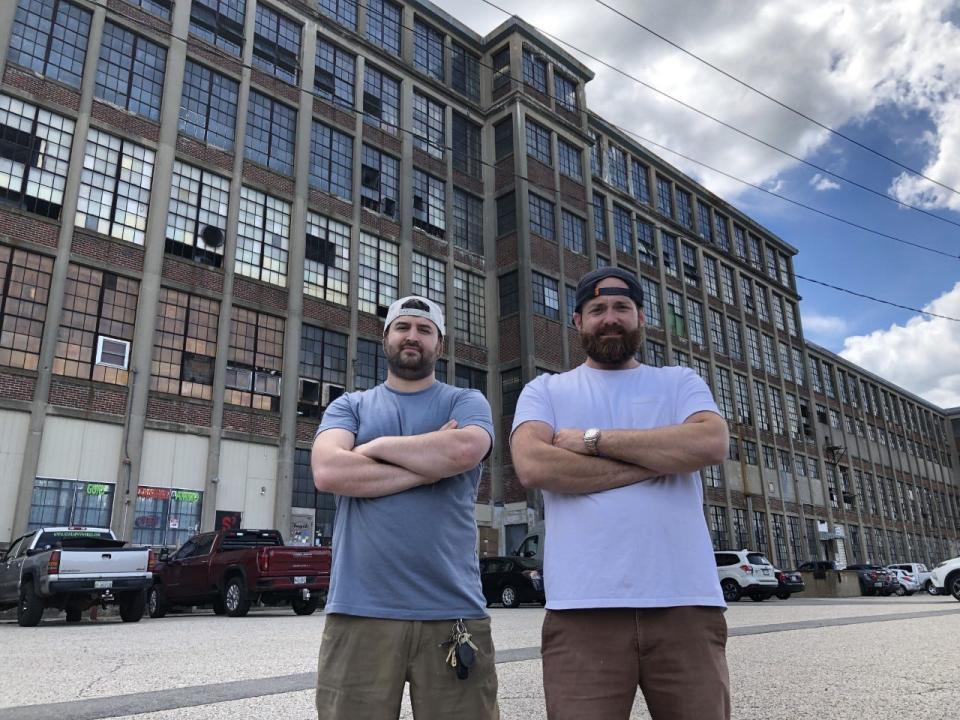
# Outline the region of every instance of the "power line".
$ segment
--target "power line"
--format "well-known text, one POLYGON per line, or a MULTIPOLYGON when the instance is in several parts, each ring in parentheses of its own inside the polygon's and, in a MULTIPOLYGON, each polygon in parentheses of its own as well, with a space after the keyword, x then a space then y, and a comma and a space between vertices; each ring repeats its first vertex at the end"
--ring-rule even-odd
MULTIPOLYGON (((954 221, 931 212, 922 208, 900 200, 816 164, 755 136, 700 109, 679 99, 594 55, 544 30, 538 28, 539 32, 578 53, 597 62, 619 74, 699 115, 708 119, 736 133, 809 167, 897 205, 912 210, 953 226, 960 227, 960 222, 954 221)), ((481 1, 507 15, 513 15, 490 0, 481 1)))
POLYGON ((834 285, 821 281, 806 277, 795 272, 794 274, 796 278, 820 285, 834 290, 852 295, 875 302, 884 304, 929 316, 946 320, 960 323, 960 318, 955 318, 934 313, 924 310, 903 305, 871 296, 834 285))
POLYGON ((865 144, 785 103, 730 73, 673 41, 609 4, 603 0, 594 0, 600 5, 692 58, 707 66, 731 80, 759 95, 771 102, 801 118, 856 146, 952 193, 960 195, 960 191, 944 183, 926 175, 921 171, 914 168, 865 144))

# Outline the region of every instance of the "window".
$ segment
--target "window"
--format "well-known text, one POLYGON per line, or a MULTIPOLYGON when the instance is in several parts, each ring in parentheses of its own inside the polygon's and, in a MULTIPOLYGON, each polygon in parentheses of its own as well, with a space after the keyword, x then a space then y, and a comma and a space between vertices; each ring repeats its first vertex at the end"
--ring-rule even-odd
POLYGON ((376 237, 361 231, 360 238, 359 281, 359 297, 358 307, 360 311, 385 317, 389 305, 398 298, 399 274, 399 246, 387 240, 376 237))
POLYGON ((116 363, 105 364, 98 362, 97 350, 101 340, 112 340, 120 351, 125 343, 127 351, 133 339, 139 283, 135 280, 70 263, 65 286, 63 306, 53 367, 55 374, 126 386, 128 379, 128 370, 116 363))
POLYGON ((731 383, 730 371, 724 368, 717 367, 715 376, 716 380, 716 401, 721 412, 726 419, 732 422, 736 420, 734 412, 734 404, 731 383))
POLYGON ((555 240, 555 223, 554 204, 545 199, 530 192, 529 195, 530 232, 550 240, 555 240))
POLYGON ((559 320, 559 289, 557 280, 533 271, 533 309, 536 314, 540 314, 552 320, 559 320))
POLYGON ((683 265, 684 282, 693 287, 699 288, 700 284, 699 266, 695 247, 691 244, 687 242, 682 242, 680 247, 683 265))
POLYGON ((375 44, 392 54, 399 57, 401 53, 401 41, 402 7, 394 4, 388 0, 367 0, 367 6, 366 37, 375 44))
POLYGON ((782 298, 777 294, 773 292, 772 300, 773 314, 775 327, 782 333, 786 331, 785 321, 782 304, 782 298))
POLYGON ((516 209, 515 192, 510 192, 496 199, 497 223, 497 235, 500 236, 516 231, 516 209))
POLYGON ((747 257, 746 242, 746 233, 745 229, 738 225, 734 224, 734 247, 735 253, 739 258, 744 259, 747 257))
MULTIPOLYGON (((711 537, 713 544, 714 550, 718 550, 725 549, 728 545, 728 537, 727 522, 725 508, 718 506, 709 506, 709 524, 711 537)), ((716 487, 720 486, 711 483, 712 478, 706 478, 706 468, 704 474, 707 487, 716 487)), ((713 468, 720 466, 710 466, 713 468)))
POLYGON ((741 362, 744 360, 742 339, 741 326, 739 322, 732 317, 727 316, 727 329, 729 349, 729 354, 732 359, 741 362))
POLYGON ((663 260, 666 273, 674 277, 678 277, 678 263, 677 236, 666 232, 661 231, 661 240, 663 260))
POLYGON ((698 216, 698 229, 701 238, 708 242, 713 243, 713 236, 710 210, 710 206, 698 200, 697 202, 698 216))
POLYGON ((459 189, 455 188, 453 193, 452 214, 453 212, 452 222, 453 241, 455 246, 479 255, 483 255, 483 203, 481 199, 459 189))
POLYGON ((592 141, 590 149, 591 171, 594 176, 602 177, 602 140, 597 134, 591 131, 590 134, 592 141))
POLYGON ((306 241, 304 275, 304 293, 313 297, 346 307, 348 301, 350 258, 350 227, 308 210, 306 222, 306 241))
POLYGON ((758 455, 756 442, 744 439, 743 444, 744 455, 746 464, 755 466, 758 465, 758 455))
POLYGON ((771 336, 764 334, 762 337, 762 343, 764 358, 764 363, 766 371, 771 374, 775 375, 779 375, 776 354, 774 347, 774 342, 771 336))
POLYGON ((763 448, 764 467, 768 469, 776 470, 777 466, 775 452, 773 447, 764 445, 763 448))
POLYGON ((357 0, 318 0, 317 4, 319 11, 339 24, 355 31, 357 28, 357 0))
POLYGON ((663 344, 647 339, 645 344, 647 359, 647 364, 656 367, 663 367, 665 364, 665 348, 663 344))
POLYGON ((755 307, 753 293, 753 287, 751 279, 745 275, 741 275, 741 287, 743 302, 743 304, 747 312, 755 313, 755 307))
POLYGON ((794 376, 794 380, 798 385, 802 386, 805 384, 804 377, 804 369, 801 352, 796 348, 791 348, 791 355, 793 362, 794 376))
POLYGON ((155 329, 151 368, 150 387, 151 391, 202 399, 211 400, 217 344, 217 338, 220 310, 220 302, 167 288, 161 288, 155 329))
POLYGON ((166 49, 118 26, 108 22, 104 25, 100 56, 97 68, 95 94, 99 98, 154 121, 159 121, 166 56, 166 49))
POLYGON ((525 46, 522 52, 522 60, 523 64, 522 75, 524 83, 533 89, 542 93, 547 94, 547 89, 546 79, 547 73, 547 63, 544 58, 536 54, 530 49, 525 46))
POLYGON ((318 36, 315 59, 314 95, 351 110, 354 108, 355 78, 355 56, 350 53, 318 36))
POLYGON ((147 215, 154 160, 154 152, 143 147, 91 128, 88 133, 76 215, 74 225, 140 245, 144 244, 147 215))
POLYGON ((561 174, 578 182, 583 182, 582 163, 582 158, 580 150, 563 139, 558 137, 558 165, 561 174))
POLYGON ((501 372, 501 388, 502 410, 504 416, 513 415, 515 411, 518 398, 522 389, 522 368, 513 369, 501 372))
POLYGON ((660 287, 657 283, 643 276, 639 276, 639 281, 644 294, 644 312, 647 325, 659 328, 662 327, 662 318, 660 302, 660 287))
POLYGON ((762 247, 759 238, 752 234, 749 234, 749 259, 751 267, 762 272, 763 272, 763 260, 762 247))
POLYGON ((538 124, 528 119, 526 122, 526 134, 527 154, 532 157, 547 165, 552 165, 551 146, 551 134, 549 130, 538 124))
POLYGON ((510 46, 506 46, 492 55, 493 85, 493 90, 496 92, 502 88, 509 87, 511 81, 510 64, 510 46))
POLYGON ((638 217, 636 222, 637 238, 640 261, 653 266, 657 265, 657 252, 655 242, 654 226, 650 223, 638 217))
POLYGON ((766 524, 766 513, 762 511, 753 511, 754 521, 754 526, 755 546, 757 551, 765 555, 768 553, 768 536, 766 524))
POLYGON ((227 220, 230 182, 226 178, 178 161, 174 161, 170 202, 166 227, 166 252, 217 267, 222 265, 223 249, 227 220))
POLYGON ((693 228, 693 216, 692 197, 691 193, 680 188, 676 188, 677 212, 677 219, 680 224, 687 228, 693 228))
MULTIPOLYGON (((92 527, 110 527, 115 485, 105 483, 88 483, 80 481, 48 479, 37 477, 34 482, 28 526, 29 530, 60 525, 84 525, 92 527)), ((21 546, 21 556, 24 552, 31 538, 27 538, 21 546)))
POLYGON ((413 225, 432 235, 443 238, 445 233, 445 184, 443 180, 434 177, 418 169, 413 170, 413 225))
POLYGON ((635 199, 642 203, 649 203, 650 199, 648 180, 648 167, 635 159, 631 158, 631 192, 635 199))
POLYGON ((496 125, 494 129, 495 133, 495 159, 499 161, 513 153, 512 121, 509 117, 496 125))
POLYGON ((759 429, 766 432, 770 430, 770 425, 767 407, 767 390, 765 385, 758 380, 754 380, 754 397, 756 404, 758 416, 756 423, 759 429))
POLYGON ((770 386, 769 392, 773 430, 777 435, 783 435, 785 430, 785 423, 783 410, 782 397, 780 391, 770 386))
POLYGON ((484 396, 486 393, 486 385, 487 373, 485 369, 479 369, 458 363, 456 367, 454 383, 456 387, 479 390, 484 396))
POLYGON ((241 56, 244 44, 244 32, 245 0, 193 0, 190 7, 190 32, 204 40, 236 56, 241 56))
POLYGON ((777 514, 772 514, 774 537, 774 543, 775 551, 778 561, 780 567, 788 567, 790 562, 787 549, 783 515, 777 514))
POLYGON ((461 114, 454 112, 452 122, 452 140, 453 168, 475 178, 482 178, 481 129, 461 114))
POLYGON ((239 274, 286 287, 287 262, 289 249, 291 207, 289 203, 246 187, 241 187, 235 270, 239 274))
POLYGON ((748 351, 751 367, 760 371, 763 367, 761 356, 761 350, 760 335, 757 329, 747 326, 748 336, 748 351))
POLYGON ((420 149, 435 158, 442 159, 445 147, 444 120, 445 110, 444 106, 419 93, 413 92, 413 128, 414 146, 420 149))
POLYGON ((257 92, 250 90, 246 135, 245 158, 261 164, 275 171, 289 176, 293 174, 294 153, 297 118, 298 111, 257 92))
POLYGON ((60 217, 69 159, 75 126, 73 121, 5 95, 0 95, 0 198, 34 213, 55 219, 60 217))
POLYGON ((429 298, 433 301, 445 312, 446 298, 446 267, 444 261, 415 251, 412 254, 412 288, 413 294, 429 298))
POLYGON ((576 301, 576 289, 570 285, 565 285, 565 296, 567 319, 568 325, 575 328, 575 324, 573 320, 573 314, 575 313, 576 301))
POLYGON ((628 192, 627 171, 627 163, 626 156, 623 150, 611 144, 608 148, 609 175, 611 184, 624 192, 628 192))
POLYGON ((776 250, 772 247, 768 245, 766 249, 767 269, 767 275, 771 278, 777 280, 779 279, 778 275, 777 254, 776 250))
POLYGON ((364 86, 363 111, 364 122, 391 134, 397 134, 399 122, 400 92, 400 81, 389 76, 367 63, 365 67, 364 86))
POLYGON ((284 335, 284 322, 283 318, 238 307, 234 307, 231 319, 227 370, 225 380, 224 402, 264 410, 279 411, 284 335))
POLYGON ((554 94, 558 107, 572 113, 578 112, 577 97, 577 89, 576 82, 563 74, 555 70, 554 75, 554 94))
POLYGON ((519 311, 519 297, 518 272, 514 270, 499 277, 499 317, 502 318, 519 311))
POLYGON ((748 426, 753 426, 753 419, 748 391, 748 385, 747 378, 734 372, 734 386, 737 414, 739 422, 748 426))
POLYGON ((669 218, 675 218, 672 191, 672 186, 669 180, 657 175, 656 179, 657 191, 657 207, 660 213, 669 218))
POLYGON ((736 304, 736 300, 734 288, 734 273, 732 268, 721 264, 721 276, 720 274, 722 297, 724 302, 730 305, 736 304))
POLYGON ((134 511, 132 542, 139 544, 166 545, 182 545, 177 557, 198 557, 208 555, 214 538, 212 533, 200 537, 197 544, 186 542, 198 531, 200 526, 203 492, 199 491, 156 487, 140 486, 137 490, 137 496, 134 511))
POLYGON ((256 9, 253 57, 252 65, 275 75, 280 79, 292 85, 299 84, 300 64, 301 25, 293 20, 261 3, 257 3, 256 9))
POLYGON ((11 34, 8 57, 11 62, 30 69, 52 80, 56 80, 76 89, 80 87, 91 24, 91 13, 63 0, 21 0, 17 8, 11 34))
POLYGON ((615 247, 619 253, 624 253, 630 257, 634 257, 634 250, 632 234, 632 221, 630 211, 615 204, 613 206, 613 223, 615 247))
POLYGON ((730 245, 727 227, 728 219, 723 215, 714 211, 715 229, 715 243, 725 252, 729 252, 730 245))
POLYGON ((179 131, 208 144, 229 151, 233 151, 239 91, 239 84, 234 80, 188 60, 186 63, 179 121, 179 131))
POLYGON ((362 150, 361 183, 361 203, 363 207, 396 219, 399 215, 398 189, 399 185, 399 160, 371 146, 364 144, 362 150))
POLYGON ((785 343, 780 342, 778 346, 781 371, 784 378, 789 381, 793 381, 792 369, 789 349, 785 343))
POLYGON ((353 137, 313 120, 311 136, 309 181, 311 186, 350 201, 352 197, 353 153, 353 137))
POLYGON ((586 246, 585 242, 586 226, 585 220, 565 210, 561 210, 562 224, 562 231, 564 247, 571 251, 582 255, 586 255, 586 246))
POLYGON ((714 352, 721 354, 727 354, 723 325, 724 321, 722 313, 711 308, 709 311, 710 317, 710 331, 714 352))
POLYGON ((454 278, 454 289, 455 303, 454 324, 460 341, 483 347, 485 343, 484 282, 483 276, 455 267, 454 278))
POLYGON ((452 42, 451 57, 452 62, 451 73, 451 87, 477 103, 480 99, 480 59, 457 42, 452 42))
POLYGON ((699 345, 705 345, 703 312, 703 308, 700 302, 687 298, 687 307, 689 322, 690 340, 699 345))
POLYGON ((417 18, 414 27, 414 52, 413 61, 414 67, 428 75, 442 82, 444 81, 444 34, 417 18))
POLYGON ((667 322, 668 330, 677 337, 683 338, 687 337, 683 306, 683 299, 680 294, 671 289, 667 289, 667 322))
POLYGON ((387 361, 383 351, 382 343, 362 339, 358 339, 357 344, 356 371, 355 369, 354 383, 355 389, 360 390, 369 389, 386 380, 387 372, 387 361))
POLYGON ((52 258, 0 245, 0 365, 34 370, 38 368, 39 355, 46 315, 47 301, 53 267, 52 258))
POLYGON ((594 227, 594 234, 596 242, 607 242, 606 224, 605 201, 605 197, 594 192, 593 197, 594 227))

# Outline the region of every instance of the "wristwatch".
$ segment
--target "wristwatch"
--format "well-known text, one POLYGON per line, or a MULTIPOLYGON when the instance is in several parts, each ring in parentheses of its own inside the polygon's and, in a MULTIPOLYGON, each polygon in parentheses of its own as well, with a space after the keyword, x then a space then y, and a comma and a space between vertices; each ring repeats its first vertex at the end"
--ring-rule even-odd
POLYGON ((589 453, 594 456, 599 455, 598 444, 601 437, 601 431, 597 428, 586 429, 583 435, 583 441, 586 448, 589 453))

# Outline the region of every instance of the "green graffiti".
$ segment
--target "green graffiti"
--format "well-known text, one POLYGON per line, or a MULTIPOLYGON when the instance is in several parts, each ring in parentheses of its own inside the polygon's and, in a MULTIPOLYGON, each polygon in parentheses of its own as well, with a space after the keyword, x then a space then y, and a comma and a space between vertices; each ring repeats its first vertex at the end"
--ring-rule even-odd
POLYGON ((105 495, 108 491, 110 486, 106 484, 100 484, 90 483, 86 485, 86 494, 90 495, 95 496, 105 495))
POLYGON ((177 501, 191 503, 196 503, 200 501, 201 493, 194 491, 174 490, 172 493, 172 498, 177 501))

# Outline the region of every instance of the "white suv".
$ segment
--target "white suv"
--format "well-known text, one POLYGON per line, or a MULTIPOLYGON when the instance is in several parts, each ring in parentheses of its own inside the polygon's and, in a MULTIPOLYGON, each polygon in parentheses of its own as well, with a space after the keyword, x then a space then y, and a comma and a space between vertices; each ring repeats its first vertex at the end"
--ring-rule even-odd
POLYGON ((952 595, 955 599, 960 600, 960 556, 943 562, 935 567, 931 574, 931 581, 933 585, 937 590, 939 594, 952 595))
POLYGON ((745 594, 755 601, 763 601, 776 594, 779 583, 772 565, 762 553, 745 550, 725 550, 715 551, 715 555, 721 587, 726 602, 736 602, 745 594))

